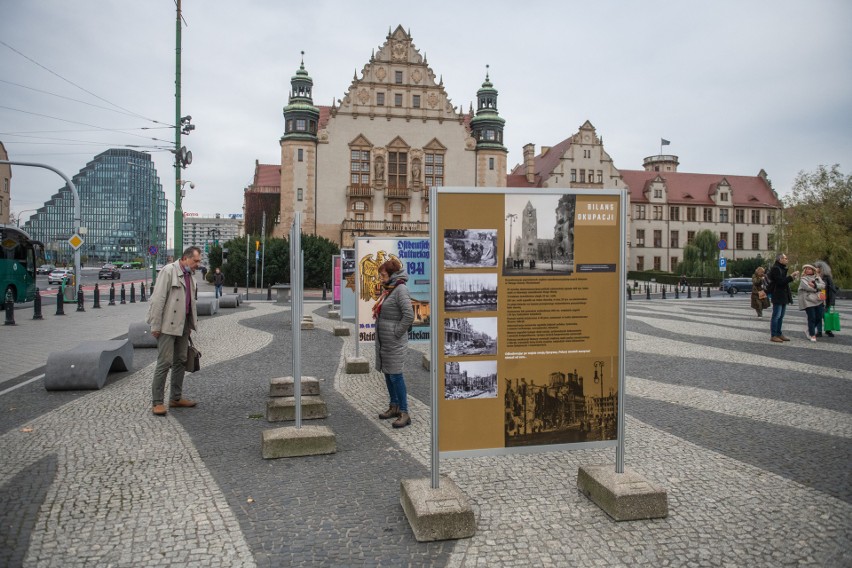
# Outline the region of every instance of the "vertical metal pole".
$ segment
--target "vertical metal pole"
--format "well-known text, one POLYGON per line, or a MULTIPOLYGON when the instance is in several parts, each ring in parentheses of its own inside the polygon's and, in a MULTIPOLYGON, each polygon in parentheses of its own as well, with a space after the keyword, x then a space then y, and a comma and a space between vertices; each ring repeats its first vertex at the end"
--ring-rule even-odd
POLYGON ((293 368, 296 428, 301 428, 301 322, 302 318, 301 309, 301 302, 297 301, 296 294, 301 297, 300 289, 301 285, 301 245, 300 241, 301 227, 301 213, 296 211, 291 232, 290 246, 291 284, 291 316, 293 339, 293 368))
POLYGON ((176 257, 183 249, 183 228, 182 197, 181 193, 182 187, 180 182, 181 174, 181 161, 180 157, 181 139, 181 21, 182 17, 181 10, 181 0, 176 0, 176 61, 175 84, 175 186, 174 237, 173 245, 176 257))
MULTIPOLYGON (((434 490, 439 488, 439 476, 438 425, 438 357, 437 322, 440 318, 430 317, 430 369, 431 397, 431 486, 434 490)), ((430 225, 430 299, 432 310, 438 311, 438 262, 437 246, 438 236, 437 218, 438 200, 436 186, 430 187, 429 207, 430 225)))
MULTIPOLYGON (((618 360, 618 394, 616 463, 616 473, 624 473, 625 419, 624 407, 626 382, 625 377, 626 353, 626 304, 623 294, 617 294, 619 301, 619 338, 618 343, 619 347, 618 360)), ((618 288, 626 278, 626 235, 627 199, 626 191, 622 191, 620 197, 620 248, 619 255, 618 288)))
POLYGON ((261 248, 261 285, 261 289, 264 288, 264 281, 265 259, 265 244, 266 222, 266 213, 264 210, 262 218, 261 248))
POLYGON ((246 300, 250 299, 249 298, 249 250, 250 234, 246 232, 246 257, 245 261, 246 265, 246 300))
POLYGON ((358 271, 360 270, 358 259, 359 252, 357 246, 360 239, 356 237, 353 242, 355 261, 356 277, 354 278, 355 282, 355 289, 356 303, 355 324, 356 334, 355 339, 356 353, 356 357, 360 357, 360 323, 359 319, 360 314, 359 303, 361 295, 361 289, 360 284, 361 276, 358 271))

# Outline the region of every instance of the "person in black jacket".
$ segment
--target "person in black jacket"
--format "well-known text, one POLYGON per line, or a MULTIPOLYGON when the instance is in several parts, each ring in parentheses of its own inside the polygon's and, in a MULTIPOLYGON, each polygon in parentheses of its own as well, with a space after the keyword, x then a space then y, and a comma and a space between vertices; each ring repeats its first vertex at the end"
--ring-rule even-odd
POLYGON ((223 295, 222 289, 224 282, 225 278, 219 267, 217 267, 214 274, 213 278, 213 282, 215 287, 215 297, 218 298, 223 295))
POLYGON ((769 272, 769 284, 768 289, 773 307, 771 321, 771 341, 778 343, 790 340, 782 334, 783 320, 787 306, 793 302, 789 285, 800 273, 796 271, 791 275, 787 274, 788 257, 783 253, 776 255, 776 260, 769 272))

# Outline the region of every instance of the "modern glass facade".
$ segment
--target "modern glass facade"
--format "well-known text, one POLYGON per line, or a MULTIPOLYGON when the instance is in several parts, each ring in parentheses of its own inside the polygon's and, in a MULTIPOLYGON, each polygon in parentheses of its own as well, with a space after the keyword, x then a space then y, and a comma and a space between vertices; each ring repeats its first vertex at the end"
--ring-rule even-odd
MULTIPOLYGON (((87 228, 80 254, 89 265, 133 261, 149 262, 148 250, 150 245, 157 245, 156 262, 161 263, 166 259, 167 202, 153 162, 148 154, 126 149, 111 149, 98 155, 72 178, 81 200, 81 226, 87 228)), ((73 250, 67 242, 73 231, 74 195, 64 186, 24 225, 25 230, 44 243, 46 260, 52 264, 71 263, 73 259, 73 250)))

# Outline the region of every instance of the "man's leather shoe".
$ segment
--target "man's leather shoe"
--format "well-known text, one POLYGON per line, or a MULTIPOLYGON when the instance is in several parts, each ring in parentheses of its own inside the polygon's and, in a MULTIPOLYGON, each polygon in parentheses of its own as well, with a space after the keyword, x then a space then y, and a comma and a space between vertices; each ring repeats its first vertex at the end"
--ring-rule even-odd
POLYGON ((153 406, 152 411, 154 415, 160 416, 164 416, 167 414, 167 410, 165 406, 162 404, 158 404, 153 406))
POLYGON ((196 407, 197 402, 182 398, 178 400, 169 400, 169 407, 173 408, 178 407, 186 408, 191 407, 196 407))

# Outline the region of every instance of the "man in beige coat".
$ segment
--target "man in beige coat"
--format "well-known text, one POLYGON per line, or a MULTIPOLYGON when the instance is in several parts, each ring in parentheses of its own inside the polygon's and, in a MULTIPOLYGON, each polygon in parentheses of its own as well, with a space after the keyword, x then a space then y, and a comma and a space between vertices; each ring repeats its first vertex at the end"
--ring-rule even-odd
POLYGON ((189 336, 196 326, 197 316, 196 304, 197 296, 197 286, 193 276, 201 261, 201 251, 199 247, 190 246, 183 253, 182 257, 177 261, 166 265, 159 273, 156 285, 150 299, 147 321, 151 327, 151 334, 158 340, 158 357, 152 385, 153 414, 165 417, 167 410, 164 401, 165 380, 170 367, 172 371, 169 407, 194 407, 197 402, 182 398, 182 387, 184 376, 189 336))

